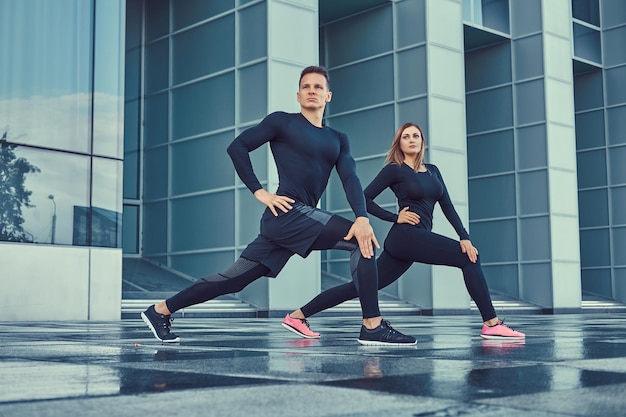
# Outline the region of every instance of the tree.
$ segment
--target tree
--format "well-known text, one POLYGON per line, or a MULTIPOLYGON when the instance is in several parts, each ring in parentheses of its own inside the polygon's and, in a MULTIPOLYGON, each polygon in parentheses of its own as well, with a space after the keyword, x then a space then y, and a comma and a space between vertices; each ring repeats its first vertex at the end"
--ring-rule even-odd
POLYGON ((31 235, 23 229, 24 219, 22 215, 22 207, 33 207, 30 202, 30 198, 32 191, 27 190, 24 185, 27 174, 40 172, 39 168, 33 165, 25 158, 21 157, 17 157, 14 151, 18 145, 12 143, 7 140, 8 132, 6 130, 0 139, 0 240, 4 241, 21 242, 27 242, 32 241, 31 235))

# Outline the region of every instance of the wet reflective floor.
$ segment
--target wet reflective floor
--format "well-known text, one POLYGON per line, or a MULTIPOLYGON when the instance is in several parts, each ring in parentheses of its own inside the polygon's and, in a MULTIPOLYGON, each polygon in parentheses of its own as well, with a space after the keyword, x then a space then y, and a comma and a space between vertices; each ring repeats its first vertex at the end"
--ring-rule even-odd
POLYGON ((390 316, 393 327, 418 338, 418 346, 409 348, 361 347, 356 341, 360 324, 359 318, 323 317, 310 319, 312 329, 323 333, 320 340, 300 339, 280 326, 281 319, 217 318, 195 318, 175 319, 172 330, 181 336, 181 344, 162 344, 156 341, 140 319, 111 322, 62 322, 14 323, 0 322, 0 417, 55 416, 144 416, 148 415, 215 416, 401 416, 413 417, 470 416, 626 416, 626 314, 583 314, 575 315, 515 315, 504 318, 511 327, 528 334, 525 342, 484 341, 480 337, 480 316, 390 316))

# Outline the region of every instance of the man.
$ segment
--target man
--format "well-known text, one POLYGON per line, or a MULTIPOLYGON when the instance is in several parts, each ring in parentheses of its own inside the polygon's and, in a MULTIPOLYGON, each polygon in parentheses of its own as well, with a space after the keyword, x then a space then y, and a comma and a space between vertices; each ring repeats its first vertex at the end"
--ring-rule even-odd
MULTIPOLYGON (((215 298, 219 295, 238 292, 261 276, 276 277, 294 252, 305 258, 313 250, 337 249, 351 251, 350 262, 353 280, 358 291, 363 315, 363 323, 358 341, 364 345, 414 345, 416 340, 393 329, 381 316, 378 305, 376 264, 373 246, 379 246, 367 216, 364 196, 346 135, 323 125, 324 108, 333 95, 329 89, 328 74, 323 67, 312 66, 304 69, 300 77, 297 99, 301 107, 301 113, 276 112, 267 116, 260 124, 241 133, 227 149, 239 177, 260 202, 267 206, 261 220, 260 234, 242 253, 239 259, 225 271, 202 278, 172 297, 148 308, 141 316, 158 340, 165 342, 179 342, 179 337, 170 332, 170 315, 179 309, 215 298), (353 223, 344 218, 316 208, 334 167, 337 171, 356 219, 353 223), (278 169, 279 185, 275 195, 263 189, 254 172, 248 153, 269 142, 278 169)), ((282 325, 313 338, 320 335, 309 331, 307 320, 293 319, 287 315, 282 325)))

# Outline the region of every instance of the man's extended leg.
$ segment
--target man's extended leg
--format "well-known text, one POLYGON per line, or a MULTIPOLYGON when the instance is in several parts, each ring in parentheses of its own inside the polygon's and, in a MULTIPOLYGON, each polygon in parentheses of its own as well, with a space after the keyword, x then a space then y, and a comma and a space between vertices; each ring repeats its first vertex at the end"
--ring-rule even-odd
POLYGON ((181 339, 170 331, 170 315, 183 308, 210 300, 220 295, 238 292, 255 280, 269 273, 269 268, 259 263, 241 257, 224 272, 207 276, 196 281, 191 285, 168 299, 150 307, 145 311, 141 313, 141 317, 151 330, 156 338, 163 342, 177 342, 181 339))

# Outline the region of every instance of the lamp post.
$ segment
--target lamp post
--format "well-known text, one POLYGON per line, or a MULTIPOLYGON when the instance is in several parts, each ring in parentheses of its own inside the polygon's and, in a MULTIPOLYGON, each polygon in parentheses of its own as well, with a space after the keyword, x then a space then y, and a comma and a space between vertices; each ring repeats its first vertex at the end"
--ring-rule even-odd
POLYGON ((54 199, 54 196, 52 194, 47 197, 52 201, 53 207, 52 223, 51 230, 51 243, 53 244, 55 243, 56 225, 56 203, 54 199))

